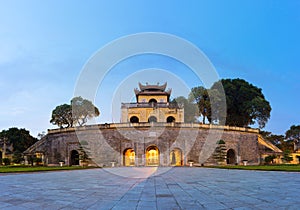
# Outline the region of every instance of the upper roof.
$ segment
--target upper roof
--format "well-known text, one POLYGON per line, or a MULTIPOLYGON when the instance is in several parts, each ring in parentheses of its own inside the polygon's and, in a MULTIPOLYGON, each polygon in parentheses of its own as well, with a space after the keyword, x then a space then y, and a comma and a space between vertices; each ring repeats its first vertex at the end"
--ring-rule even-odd
POLYGON ((169 88, 166 92, 165 90, 167 85, 167 82, 162 85, 158 85, 160 84, 158 83, 155 85, 150 84, 146 83, 146 85, 144 85, 139 82, 139 89, 135 88, 134 91, 136 95, 136 96, 141 95, 165 95, 170 96, 172 90, 170 89, 169 88))

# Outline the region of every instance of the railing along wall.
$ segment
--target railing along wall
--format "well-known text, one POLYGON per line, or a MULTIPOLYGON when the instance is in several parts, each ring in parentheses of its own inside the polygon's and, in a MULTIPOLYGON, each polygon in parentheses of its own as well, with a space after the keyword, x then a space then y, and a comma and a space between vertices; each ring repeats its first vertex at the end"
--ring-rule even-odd
POLYGON ((259 129, 249 128, 240 127, 228 126, 215 125, 211 124, 191 123, 179 123, 173 122, 169 123, 161 122, 153 122, 149 123, 112 123, 108 124, 108 123, 103 124, 89 125, 77 127, 68 128, 54 129, 48 129, 48 134, 51 134, 65 132, 73 132, 76 130, 80 131, 87 130, 104 129, 125 128, 137 127, 141 128, 154 127, 166 127, 185 128, 214 129, 218 130, 235 131, 254 133, 259 133, 259 129))

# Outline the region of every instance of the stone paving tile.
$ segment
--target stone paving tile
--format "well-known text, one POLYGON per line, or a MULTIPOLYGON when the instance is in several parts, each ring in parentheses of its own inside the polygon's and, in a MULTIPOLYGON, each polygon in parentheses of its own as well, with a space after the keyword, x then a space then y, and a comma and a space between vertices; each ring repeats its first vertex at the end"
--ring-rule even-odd
MULTIPOLYGON (((297 196, 300 191, 300 173, 274 172, 228 170, 211 169, 205 168, 184 167, 180 168, 176 167, 162 174, 145 178, 138 179, 118 176, 110 173, 106 170, 97 169, 91 170, 23 174, 1 175, 0 180, 0 209, 98 209, 189 209, 270 209, 298 209, 300 202, 297 196)), ((131 167, 125 170, 132 170, 131 167)))

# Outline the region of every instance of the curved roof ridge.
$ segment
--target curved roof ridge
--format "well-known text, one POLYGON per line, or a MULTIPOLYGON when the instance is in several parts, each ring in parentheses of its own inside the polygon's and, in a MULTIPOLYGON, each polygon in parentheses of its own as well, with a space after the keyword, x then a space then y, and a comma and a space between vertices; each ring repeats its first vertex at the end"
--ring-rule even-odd
POLYGON ((154 90, 152 89, 156 90, 165 91, 165 90, 167 86, 167 82, 166 81, 163 85, 159 85, 159 83, 158 83, 155 85, 150 84, 146 83, 146 85, 144 85, 139 82, 139 87, 141 91, 150 90, 148 89, 154 90))

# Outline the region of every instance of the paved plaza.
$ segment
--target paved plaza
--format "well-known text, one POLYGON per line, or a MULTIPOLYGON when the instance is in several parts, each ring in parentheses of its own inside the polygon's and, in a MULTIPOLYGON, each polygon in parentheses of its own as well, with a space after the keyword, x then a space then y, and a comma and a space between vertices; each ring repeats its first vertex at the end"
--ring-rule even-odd
POLYGON ((0 175, 0 209, 189 209, 299 209, 300 202, 299 198, 300 188, 300 173, 251 171, 217 169, 189 167, 163 168, 146 168, 123 168, 99 169, 20 174, 0 175), (125 176, 115 175, 121 173, 125 176), (135 176, 140 178, 131 178, 135 176))

